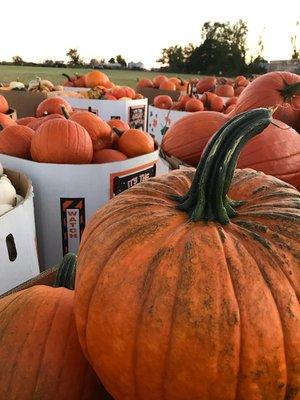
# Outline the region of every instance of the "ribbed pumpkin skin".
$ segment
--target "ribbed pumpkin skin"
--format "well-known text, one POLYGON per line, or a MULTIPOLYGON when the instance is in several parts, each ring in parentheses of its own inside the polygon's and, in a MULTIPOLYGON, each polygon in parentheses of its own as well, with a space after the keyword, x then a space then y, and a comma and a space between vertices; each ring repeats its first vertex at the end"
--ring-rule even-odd
POLYGON ((280 129, 279 127, 272 125, 265 129, 263 133, 252 139, 244 148, 239 159, 238 164, 238 168, 252 168, 264 172, 265 174, 272 175, 294 186, 300 191, 300 136, 294 129, 290 128, 285 124, 279 121, 273 121, 284 129, 280 129))
POLYGON ((290 186, 277 179, 249 169, 236 171, 229 194, 232 199, 242 199, 247 202, 238 208, 238 215, 226 226, 213 222, 191 222, 185 212, 179 211, 169 195, 184 195, 190 187, 194 174, 194 169, 174 171, 161 177, 152 178, 117 196, 94 215, 84 232, 79 253, 74 307, 80 342, 102 382, 116 400, 294 400, 300 397, 300 306, 300 276, 299 261, 296 257, 299 246, 300 213, 296 203, 300 194, 290 186))
POLYGON ((31 142, 33 137, 35 133, 33 130, 26 126, 19 125, 15 124, 17 125, 12 125, 7 127, 0 132, 0 153, 21 158, 30 159, 30 154, 31 142))
POLYGON ((33 121, 29 122, 28 127, 36 131, 43 123, 47 121, 52 119, 59 118, 64 119, 64 117, 62 115, 58 114, 51 114, 43 117, 35 118, 33 121))
POLYGON ((28 124, 33 122, 37 120, 36 119, 35 117, 25 117, 17 119, 17 121, 16 121, 18 125, 23 125, 27 126, 28 124))
POLYGON ((116 119, 110 119, 112 120, 108 120, 107 123, 111 128, 116 128, 121 131, 125 131, 130 129, 130 126, 124 121, 116 119))
POLYGON ((99 71, 93 71, 85 75, 85 83, 86 87, 93 88, 98 85, 101 86, 109 82, 109 79, 107 75, 106 74, 99 71))
POLYGON ((42 101, 37 108, 36 113, 36 117, 41 117, 45 115, 45 113, 50 114, 63 114, 62 110, 62 106, 64 106, 68 113, 72 113, 72 108, 70 104, 65 100, 61 98, 57 97, 52 97, 54 98, 49 98, 42 101))
POLYGON ((202 111, 204 112, 199 112, 183 117, 172 125, 165 134, 163 138, 161 147, 167 155, 175 157, 193 166, 197 166, 202 152, 206 144, 210 138, 228 119, 224 114, 211 111, 202 111))
POLYGON ((73 121, 65 119, 52 119, 44 123, 39 127, 34 136, 31 145, 31 152, 32 160, 39 162, 68 164, 85 164, 91 162, 93 154, 93 148, 91 139, 87 131, 80 125, 73 121))
POLYGON ((79 124, 85 128, 89 134, 93 143, 94 151, 103 149, 108 148, 112 145, 113 141, 112 129, 108 124, 96 115, 90 112, 86 111, 76 112, 72 114, 71 119, 79 124))
POLYGON ((109 399, 105 394, 101 384, 85 358, 79 345, 73 313, 73 304, 74 292, 64 288, 53 288, 46 286, 35 286, 0 299, 0 398, 4 400, 91 400, 109 399))
MULTIPOLYGON (((260 107, 272 107, 279 106, 273 116, 278 119, 284 122, 295 129, 299 128, 300 110, 292 105, 294 99, 286 99, 286 103, 280 92, 283 89, 288 85, 291 85, 296 83, 300 83, 300 76, 289 72, 281 72, 275 71, 263 75, 257 78, 246 87, 239 96, 235 109, 231 115, 236 115, 248 110, 260 107)), ((300 91, 298 91, 298 96, 300 96, 300 91)))

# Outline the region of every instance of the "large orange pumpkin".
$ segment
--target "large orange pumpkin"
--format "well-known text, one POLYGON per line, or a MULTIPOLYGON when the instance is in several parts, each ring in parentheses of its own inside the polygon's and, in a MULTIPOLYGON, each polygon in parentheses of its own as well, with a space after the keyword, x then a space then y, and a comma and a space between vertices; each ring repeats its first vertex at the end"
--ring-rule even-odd
POLYGON ((44 100, 39 104, 36 111, 36 115, 37 117, 41 117, 48 114, 63 114, 62 110, 62 106, 64 106, 68 113, 72 113, 72 108, 70 104, 65 100, 59 97, 53 97, 44 100))
POLYGON ((95 70, 96 71, 89 72, 85 77, 85 81, 86 87, 93 88, 96 86, 102 86, 110 81, 107 75, 101 71, 95 70))
POLYGON ((93 143, 93 147, 94 151, 103 149, 111 147, 113 141, 113 137, 112 128, 104 121, 99 117, 91 112, 85 111, 79 111, 81 112, 76 112, 72 114, 71 119, 79 124, 85 128, 89 134, 93 143))
POLYGON ((230 121, 218 131, 207 147, 198 168, 178 170, 143 182, 115 197, 92 217, 84 232, 79 252, 74 308, 81 345, 104 385, 115 399, 138 400, 235 400, 298 399, 300 394, 299 376, 300 354, 300 294, 299 243, 300 227, 299 192, 278 179, 250 169, 234 171, 237 158, 243 143, 267 127, 270 122, 270 112, 265 109, 251 111, 230 121))
POLYGON ((44 400, 60 400, 111 399, 102 386, 95 373, 89 365, 82 352, 78 339, 73 312, 73 306, 74 292, 63 287, 54 288, 47 286, 38 285, 1 298, 0 304, 0 398, 4 400, 31 400, 35 399, 44 400))
POLYGON ((6 99, 3 95, 0 95, 0 113, 7 113, 9 110, 9 105, 6 99))
POLYGON ((64 118, 65 119, 53 119, 45 122, 38 128, 31 142, 31 152, 32 160, 39 162, 69 164, 85 164, 91 162, 93 153, 93 147, 91 138, 85 128, 75 122, 64 118))
POLYGON ((203 150, 210 137, 229 119, 224 114, 211 111, 204 111, 202 112, 194 113, 186 116, 177 121, 171 126, 163 137, 161 146, 164 152, 169 156, 173 156, 185 162, 190 165, 196 166, 198 163, 203 150))
POLYGON ((136 157, 145 154, 150 153, 154 151, 154 141, 152 137, 146 132, 136 129, 129 129, 122 134, 117 143, 119 150, 128 157, 136 157))
POLYGON ((31 142, 33 137, 35 133, 32 129, 26 126, 19 125, 15 125, 9 126, 4 129, 0 132, 0 153, 12 156, 21 158, 30 159, 30 154, 31 142))
POLYGON ((239 96, 233 115, 236 115, 247 110, 253 109, 257 107, 278 107, 274 114, 274 118, 281 120, 290 126, 296 129, 300 126, 300 110, 296 103, 300 96, 300 76, 289 72, 284 72, 274 71, 258 77, 245 88, 239 96))

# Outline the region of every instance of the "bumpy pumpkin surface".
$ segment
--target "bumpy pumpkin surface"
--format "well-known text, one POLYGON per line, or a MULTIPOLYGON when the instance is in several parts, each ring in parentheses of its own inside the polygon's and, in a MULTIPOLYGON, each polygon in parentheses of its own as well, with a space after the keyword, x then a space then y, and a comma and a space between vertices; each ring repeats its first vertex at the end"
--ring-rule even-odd
POLYGON ((146 181, 117 196, 93 216, 84 232, 79 253, 75 300, 75 312, 80 341, 85 352, 101 380, 116 400, 298 400, 300 396, 300 275, 299 260, 300 194, 294 188, 278 179, 250 169, 234 171, 239 151, 247 140, 267 127, 270 121, 268 110, 260 109, 239 116, 223 126, 208 144, 197 169, 178 170, 146 181))
POLYGON ((46 286, 36 286, 7 296, 0 300, 0 400, 92 400, 109 399, 97 377, 85 358, 79 345, 73 313, 73 304, 74 292, 64 288, 53 288, 46 286))

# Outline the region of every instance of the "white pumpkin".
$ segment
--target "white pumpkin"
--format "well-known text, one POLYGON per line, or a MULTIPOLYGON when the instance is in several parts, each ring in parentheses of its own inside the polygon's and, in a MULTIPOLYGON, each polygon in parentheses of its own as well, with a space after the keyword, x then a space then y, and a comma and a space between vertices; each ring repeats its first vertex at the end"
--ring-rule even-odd
POLYGON ((13 206, 9 204, 0 204, 0 216, 13 209, 13 206))
POLYGON ((7 205, 7 204, 11 205, 15 205, 16 200, 16 191, 14 187, 10 182, 6 175, 3 175, 0 180, 0 205, 7 205))
POLYGON ((16 205, 23 201, 24 199, 24 197, 20 196, 22 195, 16 194, 16 205))
POLYGON ((24 83, 16 81, 12 81, 11 83, 10 81, 9 87, 12 89, 17 89, 22 90, 20 89, 25 89, 25 87, 24 83))

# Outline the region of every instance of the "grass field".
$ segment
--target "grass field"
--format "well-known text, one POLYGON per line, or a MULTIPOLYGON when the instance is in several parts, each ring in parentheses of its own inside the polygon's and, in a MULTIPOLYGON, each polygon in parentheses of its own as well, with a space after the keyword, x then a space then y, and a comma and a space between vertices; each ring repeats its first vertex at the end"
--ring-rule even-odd
MULTIPOLYGON (((91 70, 85 69, 56 68, 17 66, 10 66, 0 65, 0 83, 8 83, 12 81, 18 80, 24 83, 26 83, 37 76, 46 79, 48 79, 55 84, 62 84, 65 80, 61 73, 72 75, 76 72, 80 74, 87 72, 91 70)), ((117 84, 129 86, 135 88, 138 78, 153 78, 158 73, 145 71, 117 70, 101 70, 109 76, 110 80, 117 84)), ((172 76, 177 76, 185 79, 189 79, 193 77, 192 75, 182 74, 176 74, 164 74, 171 77, 172 76)))

